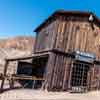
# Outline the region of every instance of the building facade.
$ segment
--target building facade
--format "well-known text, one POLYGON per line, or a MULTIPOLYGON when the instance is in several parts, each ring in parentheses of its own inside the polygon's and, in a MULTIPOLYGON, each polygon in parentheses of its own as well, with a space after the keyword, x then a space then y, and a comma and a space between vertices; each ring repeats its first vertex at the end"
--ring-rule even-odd
POLYGON ((39 26, 35 29, 36 35, 36 40, 34 48, 34 52, 32 56, 28 57, 20 58, 6 59, 6 61, 3 74, 1 77, 2 81, 0 90, 2 91, 6 79, 10 79, 10 86, 12 89, 13 85, 15 79, 16 80, 24 86, 22 87, 27 87, 37 89, 41 89, 39 88, 45 89, 49 91, 68 91, 81 92, 93 90, 99 90, 100 88, 100 21, 94 14, 89 12, 69 11, 61 11, 61 10, 55 12, 39 26), (7 70, 9 62, 13 62, 14 61, 18 61, 18 66, 16 76, 15 73, 9 76, 7 74, 7 70), (22 61, 28 59, 32 59, 31 62, 22 61))
MULTIPOLYGON (((44 70, 43 76, 41 76, 45 78, 45 81, 42 82, 42 88, 49 90, 56 91, 65 91, 72 90, 79 91, 87 90, 100 89, 100 61, 99 63, 100 57, 100 20, 92 13, 87 12, 69 11, 56 11, 37 28, 35 30, 36 34, 37 33, 36 37, 36 41, 34 49, 34 54, 43 54, 47 53, 49 57, 44 57, 44 59, 47 59, 44 70)), ((37 63, 41 62, 42 56, 41 59, 37 63)), ((34 59, 33 62, 34 64, 34 59)))

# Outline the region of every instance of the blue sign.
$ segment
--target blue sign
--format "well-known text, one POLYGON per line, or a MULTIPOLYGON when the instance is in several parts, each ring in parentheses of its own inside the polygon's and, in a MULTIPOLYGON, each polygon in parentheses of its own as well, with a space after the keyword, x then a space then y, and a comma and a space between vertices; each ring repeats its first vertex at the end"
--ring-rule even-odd
POLYGON ((89 63, 94 61, 96 59, 96 55, 92 53, 84 52, 78 51, 78 50, 74 52, 75 58, 75 59, 80 61, 89 62, 89 63))

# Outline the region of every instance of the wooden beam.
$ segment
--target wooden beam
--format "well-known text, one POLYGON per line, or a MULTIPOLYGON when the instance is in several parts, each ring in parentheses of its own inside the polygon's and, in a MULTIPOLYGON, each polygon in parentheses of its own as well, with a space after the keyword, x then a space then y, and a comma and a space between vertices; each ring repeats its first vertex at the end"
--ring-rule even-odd
POLYGON ((25 60, 37 58, 44 57, 48 56, 51 52, 50 51, 54 52, 55 53, 62 54, 60 55, 68 56, 69 58, 69 56, 73 58, 74 56, 74 55, 70 53, 66 53, 62 51, 55 49, 49 51, 48 52, 38 53, 37 53, 31 56, 23 57, 9 58, 6 59, 6 61, 12 61, 25 60))
POLYGON ((44 78, 40 78, 33 76, 20 75, 16 75, 11 77, 13 78, 11 79, 16 80, 46 80, 44 78))
POLYGON ((6 61, 15 61, 22 60, 26 60, 36 58, 45 57, 49 55, 49 52, 45 52, 47 53, 37 54, 35 54, 31 56, 24 57, 12 58, 7 58, 6 61))
POLYGON ((3 71, 4 75, 4 78, 2 79, 0 91, 1 93, 3 91, 4 81, 5 83, 5 78, 8 66, 9 62, 10 61, 5 60, 4 73, 3 71))
POLYGON ((52 52, 53 49, 45 49, 47 50, 43 50, 35 51, 34 54, 42 53, 51 52, 52 52))

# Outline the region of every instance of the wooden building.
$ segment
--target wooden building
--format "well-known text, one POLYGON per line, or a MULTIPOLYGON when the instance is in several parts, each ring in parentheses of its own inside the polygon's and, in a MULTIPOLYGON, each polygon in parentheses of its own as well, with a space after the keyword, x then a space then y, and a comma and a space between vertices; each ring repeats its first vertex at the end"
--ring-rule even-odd
MULTIPOLYGON (((100 38, 100 21, 94 14, 89 12, 69 11, 64 11, 60 10, 55 12, 38 27, 34 31, 38 34, 36 36, 36 40, 34 48, 34 52, 32 57, 25 58, 21 58, 23 59, 27 59, 32 58, 32 62, 31 66, 32 66, 31 76, 34 76, 39 79, 34 81, 36 82, 33 82, 33 87, 39 88, 46 89, 49 91, 84 91, 100 89, 100 38)), ((21 59, 9 59, 11 60, 6 60, 8 61, 21 60, 21 59)), ((6 73, 6 70, 4 70, 4 73, 6 73)), ((4 83, 3 81, 2 84, 4 83)))
POLYGON ((56 91, 69 90, 76 90, 74 91, 81 90, 88 90, 99 89, 100 87, 100 61, 99 63, 100 55, 100 20, 92 13, 88 12, 68 11, 57 11, 54 13, 39 26, 35 31, 37 33, 35 46, 34 51, 35 54, 41 53, 48 52, 50 53, 48 59, 48 61, 46 65, 45 74, 44 72, 45 81, 43 84, 44 88, 50 90, 56 91))

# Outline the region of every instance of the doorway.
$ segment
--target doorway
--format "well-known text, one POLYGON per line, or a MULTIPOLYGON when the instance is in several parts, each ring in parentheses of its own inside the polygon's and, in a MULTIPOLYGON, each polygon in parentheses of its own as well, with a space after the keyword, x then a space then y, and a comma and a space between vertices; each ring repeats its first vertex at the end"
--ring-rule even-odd
POLYGON ((78 89, 78 90, 86 87, 87 85, 87 78, 90 64, 84 62, 76 61, 72 64, 71 78, 70 84, 71 88, 78 89))
POLYGON ((41 57, 37 59, 33 59, 32 63, 34 67, 33 67, 32 71, 32 75, 36 77, 38 79, 33 81, 33 86, 31 86, 35 89, 38 89, 42 87, 42 83, 43 84, 45 80, 44 79, 44 77, 46 73, 46 66, 48 61, 48 57, 42 57, 41 59, 41 57), (44 80, 37 80, 39 79, 43 79, 44 80))
POLYGON ((17 71, 17 75, 21 77, 27 77, 27 79, 23 79, 19 80, 19 82, 24 88, 28 88, 39 89, 41 88, 44 81, 45 81, 44 76, 46 72, 46 65, 48 61, 48 56, 46 55, 47 56, 33 58, 32 63, 25 62, 21 61, 19 61, 17 71), (29 76, 29 80, 28 78, 29 76))

